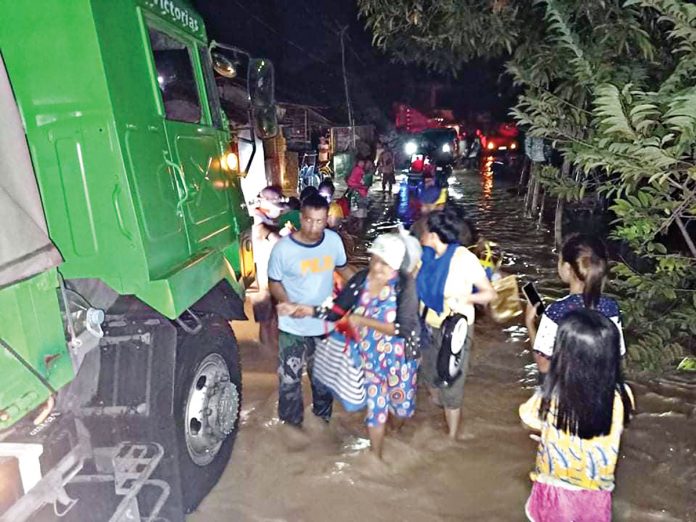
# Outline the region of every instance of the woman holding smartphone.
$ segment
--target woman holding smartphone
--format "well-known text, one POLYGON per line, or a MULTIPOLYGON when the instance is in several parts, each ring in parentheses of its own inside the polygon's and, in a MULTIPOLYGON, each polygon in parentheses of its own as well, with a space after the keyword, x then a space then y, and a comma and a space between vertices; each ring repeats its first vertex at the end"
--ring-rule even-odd
POLYGON ((612 298, 602 295, 603 286, 608 272, 608 258, 605 244, 596 237, 584 234, 576 234, 569 237, 562 246, 558 264, 558 270, 561 280, 569 286, 569 295, 548 306, 540 315, 538 304, 527 303, 525 318, 535 359, 539 370, 541 382, 549 369, 559 323, 572 310, 583 308, 596 310, 609 319, 617 326, 620 336, 620 352, 622 357, 625 353, 625 347, 618 303, 612 298), (538 328, 536 322, 541 315, 538 328))

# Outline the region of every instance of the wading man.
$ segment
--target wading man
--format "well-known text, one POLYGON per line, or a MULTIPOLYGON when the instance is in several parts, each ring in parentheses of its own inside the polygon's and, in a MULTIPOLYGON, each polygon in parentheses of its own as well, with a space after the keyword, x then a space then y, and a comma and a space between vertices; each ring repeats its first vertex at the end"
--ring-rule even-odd
POLYGON ((269 266, 269 288, 274 298, 288 315, 281 314, 279 318, 279 403, 278 408, 279 418, 286 423, 296 426, 302 425, 304 408, 301 384, 303 368, 306 363, 312 387, 313 413, 326 421, 330 419, 333 399, 331 392, 323 385, 312 380, 312 365, 316 339, 327 334, 327 322, 293 311, 293 304, 319 306, 332 294, 334 269, 347 280, 353 272, 347 265, 347 259, 341 239, 335 232, 327 229, 328 201, 316 193, 303 200, 301 210, 301 229, 280 240, 272 250, 269 266))

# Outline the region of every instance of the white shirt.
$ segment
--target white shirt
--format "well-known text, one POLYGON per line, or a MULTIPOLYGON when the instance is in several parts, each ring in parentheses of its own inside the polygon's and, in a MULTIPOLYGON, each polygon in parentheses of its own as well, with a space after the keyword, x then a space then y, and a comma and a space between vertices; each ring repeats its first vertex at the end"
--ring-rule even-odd
POLYGON ((486 277, 485 271, 476 255, 471 252, 468 248, 459 246, 452 257, 444 290, 444 310, 442 314, 438 314, 432 310, 427 311, 426 320, 428 325, 439 328, 446 317, 454 313, 459 313, 466 316, 469 324, 473 324, 475 320, 475 308, 473 304, 467 302, 474 286, 473 281, 486 277))

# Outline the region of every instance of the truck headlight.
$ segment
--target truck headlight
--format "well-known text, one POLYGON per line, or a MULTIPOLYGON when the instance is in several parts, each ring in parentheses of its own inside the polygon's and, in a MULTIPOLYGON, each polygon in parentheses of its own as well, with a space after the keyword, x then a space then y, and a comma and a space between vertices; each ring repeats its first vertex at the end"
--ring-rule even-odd
POLYGON ((231 171, 239 171, 239 160, 237 154, 233 152, 229 152, 222 155, 221 161, 221 165, 224 170, 231 171))

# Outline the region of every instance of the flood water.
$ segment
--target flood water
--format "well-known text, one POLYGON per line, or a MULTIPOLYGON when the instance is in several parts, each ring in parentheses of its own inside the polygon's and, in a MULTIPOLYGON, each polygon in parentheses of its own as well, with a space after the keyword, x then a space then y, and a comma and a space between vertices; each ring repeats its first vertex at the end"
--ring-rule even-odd
MULTIPOLYGON (((478 322, 466 385, 464 408, 464 441, 450 443, 446 438, 443 414, 421 391, 416 414, 399 433, 387 434, 383 465, 372 460, 361 414, 348 414, 338 407, 328 427, 314 420, 308 409, 303 433, 281 425, 276 417, 277 399, 276 355, 258 348, 253 325, 236 323, 244 368, 243 418, 232 459, 220 482, 189 520, 195 522, 249 521, 268 522, 293 521, 319 522, 390 521, 512 521, 525 520, 523 508, 531 486, 528 475, 534 464, 536 444, 519 422, 516 407, 530 396, 536 378, 521 319, 501 326, 482 316, 478 322)), ((638 400, 638 413, 624 433, 614 495, 614 519, 621 521, 696 521, 696 378, 692 376, 635 376, 631 382, 638 400)), ((557 278, 552 235, 523 216, 514 176, 496 177, 489 172, 460 171, 451 180, 450 197, 460 203, 475 221, 483 236, 502 245, 506 271, 534 281, 547 300, 565 293, 557 278)), ((393 204, 400 199, 375 194, 368 222, 368 236, 390 229, 406 207, 393 204)), ((305 403, 310 405, 309 386, 305 382, 305 403)))

